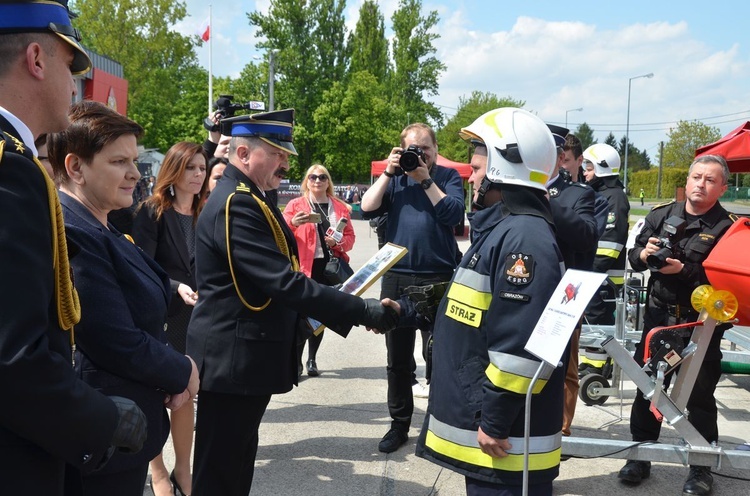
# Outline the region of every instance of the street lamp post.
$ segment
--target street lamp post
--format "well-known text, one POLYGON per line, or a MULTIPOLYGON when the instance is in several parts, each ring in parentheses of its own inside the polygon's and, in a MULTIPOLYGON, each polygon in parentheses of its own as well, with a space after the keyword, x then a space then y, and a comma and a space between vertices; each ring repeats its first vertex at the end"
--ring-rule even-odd
POLYGON ((274 111, 274 92, 275 70, 275 55, 278 54, 279 49, 272 49, 269 53, 269 84, 268 82, 269 90, 269 107, 268 111, 274 111))
POLYGON ((572 111, 583 111, 583 110, 582 106, 581 108, 578 108, 566 110, 565 117, 565 128, 568 128, 568 113, 572 111))
POLYGON ((642 78, 651 78, 655 75, 652 72, 647 74, 641 75, 629 78, 628 91, 627 111, 626 128, 625 144, 624 161, 624 168, 623 179, 624 189, 627 195, 627 174, 628 166, 629 144, 629 120, 630 108, 631 90, 631 86, 632 80, 642 78))

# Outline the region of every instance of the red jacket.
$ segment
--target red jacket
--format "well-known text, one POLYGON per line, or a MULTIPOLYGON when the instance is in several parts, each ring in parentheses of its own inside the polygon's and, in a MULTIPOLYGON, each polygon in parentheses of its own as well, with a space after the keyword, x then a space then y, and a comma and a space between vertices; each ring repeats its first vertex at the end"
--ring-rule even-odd
MULTIPOLYGON (((296 227, 292 224, 291 220, 297 212, 302 211, 311 213, 311 204, 306 197, 301 196, 290 201, 286 206, 283 213, 285 220, 294 234, 298 245, 301 270, 310 278, 316 247, 316 243, 320 243, 318 237, 317 224, 311 223, 306 223, 296 227)), ((328 215, 331 226, 335 227, 339 219, 343 217, 347 218, 348 222, 344 230, 342 242, 331 248, 334 255, 349 262, 348 251, 352 249, 355 241, 355 235, 349 210, 346 204, 339 200, 329 196, 329 204, 328 215)))

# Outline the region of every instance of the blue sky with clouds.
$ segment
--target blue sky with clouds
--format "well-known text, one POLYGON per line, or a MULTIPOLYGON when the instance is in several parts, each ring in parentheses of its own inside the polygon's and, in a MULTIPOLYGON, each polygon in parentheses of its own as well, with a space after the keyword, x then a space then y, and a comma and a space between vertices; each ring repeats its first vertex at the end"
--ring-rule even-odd
MULTIPOLYGON (((680 120, 698 120, 719 128, 723 135, 750 119, 750 38, 747 33, 747 9, 734 2, 668 2, 633 0, 626 2, 579 1, 423 0, 423 10, 437 10, 440 18, 437 56, 448 68, 441 76, 439 94, 429 98, 450 118, 461 98, 479 90, 526 101, 526 107, 547 121, 564 125, 566 117, 572 129, 585 120, 601 142, 611 130, 618 139, 625 135, 629 78, 653 72, 654 78, 631 80, 630 141, 655 159, 660 141, 668 140, 667 131, 680 120)), ((256 39, 244 13, 256 10, 267 12, 271 1, 186 0, 190 17, 175 28, 184 33, 193 35, 207 16, 210 2, 213 16, 213 72, 217 76, 238 75, 244 65, 266 54, 255 49, 256 39)), ((346 13, 349 30, 355 27, 361 0, 348 0, 346 13)), ((398 0, 379 0, 387 31, 398 0)), ((208 67, 208 46, 198 48, 199 62, 208 67)))

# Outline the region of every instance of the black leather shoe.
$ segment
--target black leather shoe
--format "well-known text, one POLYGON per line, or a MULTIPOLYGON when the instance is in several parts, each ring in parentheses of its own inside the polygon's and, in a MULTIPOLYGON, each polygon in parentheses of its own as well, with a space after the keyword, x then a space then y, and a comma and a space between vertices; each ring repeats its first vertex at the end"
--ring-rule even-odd
POLYGON ((379 451, 385 453, 391 453, 395 451, 407 441, 408 437, 407 433, 401 429, 394 427, 392 427, 381 440, 378 446, 379 451))
POLYGON ((625 466, 619 471, 618 476, 619 479, 625 482, 635 485, 639 484, 642 480, 646 479, 650 476, 651 462, 645 461, 628 460, 625 466))
POLYGON ((713 477, 710 472, 710 468, 702 466, 691 466, 688 477, 683 487, 683 495, 691 495, 706 496, 712 494, 713 477))
POLYGON ((306 364, 308 376, 313 377, 315 377, 319 376, 319 372, 317 366, 316 361, 311 359, 312 360, 308 360, 306 364))

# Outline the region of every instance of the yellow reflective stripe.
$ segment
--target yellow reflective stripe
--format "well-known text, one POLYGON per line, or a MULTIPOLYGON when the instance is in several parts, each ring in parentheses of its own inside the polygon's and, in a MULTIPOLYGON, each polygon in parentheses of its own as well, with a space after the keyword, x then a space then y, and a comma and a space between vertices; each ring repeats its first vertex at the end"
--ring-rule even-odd
MULTIPOLYGON (((482 452, 480 448, 463 446, 438 437, 432 431, 428 430, 425 441, 426 446, 436 452, 455 460, 464 462, 472 465, 512 472, 522 472, 524 464, 524 454, 511 454, 503 458, 494 458, 482 452)), ((530 453, 529 458, 529 470, 538 471, 553 468, 559 465, 561 449, 558 448, 552 451, 544 453, 530 453)))
POLYGON ((489 308, 492 298, 492 294, 488 292, 482 292, 454 281, 450 286, 448 293, 448 298, 481 310, 486 310, 489 308))
POLYGON ((597 257, 598 256, 604 256, 616 259, 619 257, 620 251, 618 250, 602 248, 598 248, 596 252, 597 257))
MULTIPOLYGON (((488 354, 491 362, 499 369, 530 378, 534 376, 539 367, 540 361, 527 358, 521 357, 507 353, 497 351, 489 350, 488 354)), ((548 379, 552 376, 553 369, 546 367, 540 376, 543 379, 548 379)))
POLYGON ((609 277, 609 280, 614 284, 619 286, 624 284, 624 277, 609 277))
MULTIPOLYGON (((497 367, 491 362, 485 371, 487 377, 496 387, 520 394, 526 395, 531 381, 531 377, 525 377, 508 371, 502 370, 497 367)), ((535 384, 531 394, 536 394, 540 393, 548 381, 540 377, 535 384)))
POLYGON ((606 364, 606 360, 598 360, 590 359, 586 357, 581 357, 581 363, 588 364, 593 366, 599 368, 603 367, 606 364))

